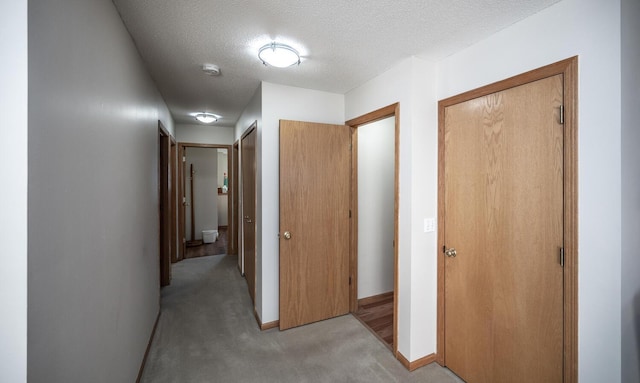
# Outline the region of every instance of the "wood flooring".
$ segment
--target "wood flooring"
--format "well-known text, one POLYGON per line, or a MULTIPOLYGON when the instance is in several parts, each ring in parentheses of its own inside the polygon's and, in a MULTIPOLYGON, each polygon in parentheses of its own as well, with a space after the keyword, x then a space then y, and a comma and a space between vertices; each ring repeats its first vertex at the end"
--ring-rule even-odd
POLYGON ((393 292, 359 300, 358 311, 353 315, 358 319, 378 337, 382 341, 390 348, 393 349, 393 317, 394 301, 393 292))
POLYGON ((190 246, 186 248, 185 258, 193 258, 205 256, 225 254, 227 253, 227 228, 218 228, 218 234, 219 232, 218 238, 215 242, 211 243, 203 244, 196 246, 190 246))

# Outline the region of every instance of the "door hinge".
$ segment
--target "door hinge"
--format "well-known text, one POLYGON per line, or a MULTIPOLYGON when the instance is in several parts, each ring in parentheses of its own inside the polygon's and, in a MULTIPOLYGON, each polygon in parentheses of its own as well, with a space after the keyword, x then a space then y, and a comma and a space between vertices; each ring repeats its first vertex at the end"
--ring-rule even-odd
POLYGON ((349 210, 349 218, 353 217, 352 216, 352 212, 353 211, 349 210))
POLYGON ((352 278, 353 277, 349 276, 349 285, 353 284, 352 283, 352 278))
POLYGON ((560 105, 559 112, 560 124, 564 124, 564 106, 562 105, 560 105))
POLYGON ((349 145, 349 150, 352 151, 353 144, 350 142, 349 145))
POLYGON ((564 248, 560 248, 559 260, 561 267, 564 267, 565 259, 564 248))

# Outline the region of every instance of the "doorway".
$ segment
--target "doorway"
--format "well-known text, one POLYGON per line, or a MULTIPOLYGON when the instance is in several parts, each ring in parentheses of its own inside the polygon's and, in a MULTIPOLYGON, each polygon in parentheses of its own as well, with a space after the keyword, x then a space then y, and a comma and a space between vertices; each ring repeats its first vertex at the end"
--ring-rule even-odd
POLYGON ((170 136, 168 132, 160 121, 158 121, 158 189, 159 233, 159 254, 160 276, 160 287, 170 285, 171 259, 171 232, 170 228, 171 224, 170 181, 170 153, 171 147, 170 136))
POLYGON ((228 160, 231 146, 227 145, 210 144, 178 143, 181 165, 178 169, 179 191, 181 206, 179 213, 179 237, 182 243, 181 250, 181 259, 211 255, 226 254, 228 249, 227 239, 230 213, 230 208, 228 199, 231 192, 233 173, 228 160))
POLYGON ((352 200, 353 218, 351 224, 351 234, 350 266, 352 281, 350 288, 350 311, 357 318, 397 355, 397 299, 398 187, 399 151, 399 104, 396 103, 346 122, 352 129, 352 200))
POLYGON ((248 290, 253 303, 255 304, 256 266, 256 186, 256 152, 257 120, 245 131, 241 138, 241 145, 242 199, 241 218, 242 224, 241 228, 242 236, 242 263, 241 268, 247 282, 248 290))
POLYGON ((439 102, 439 209, 438 242, 443 254, 438 259, 438 361, 467 381, 577 382, 577 274, 576 119, 577 59, 575 57, 439 102))

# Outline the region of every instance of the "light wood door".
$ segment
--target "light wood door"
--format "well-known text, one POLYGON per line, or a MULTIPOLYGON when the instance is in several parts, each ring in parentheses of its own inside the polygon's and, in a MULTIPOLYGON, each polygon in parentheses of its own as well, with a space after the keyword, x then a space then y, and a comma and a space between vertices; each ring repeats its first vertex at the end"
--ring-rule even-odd
POLYGON ((349 223, 351 162, 350 141, 351 132, 348 126, 289 121, 280 121, 280 329, 285 329, 349 313, 349 242, 350 238, 349 223))
POLYGON ((445 196, 444 234, 446 248, 456 248, 456 257, 445 256, 445 365, 468 383, 493 382, 561 382, 563 378, 563 270, 558 258, 563 244, 563 127, 559 120, 559 110, 563 100, 563 76, 557 75, 445 108, 444 168, 445 196))
POLYGON ((256 264, 256 224, 255 220, 256 204, 256 130, 254 127, 247 135, 243 137, 241 142, 242 170, 242 201, 243 243, 244 271, 252 301, 255 302, 256 264))

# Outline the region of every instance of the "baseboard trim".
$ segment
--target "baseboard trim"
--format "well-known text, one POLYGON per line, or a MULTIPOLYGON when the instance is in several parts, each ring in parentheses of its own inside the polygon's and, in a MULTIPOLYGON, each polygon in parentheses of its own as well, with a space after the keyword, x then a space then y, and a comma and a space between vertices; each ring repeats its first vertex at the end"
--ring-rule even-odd
POLYGON ((412 371, 432 363, 436 361, 436 354, 434 353, 428 355, 412 362, 409 362, 398 350, 396 357, 407 370, 412 371))
POLYGON ((254 316, 257 322, 259 327, 262 331, 274 328, 279 327, 279 320, 274 321, 266 323, 263 324, 257 312, 254 307, 253 313, 254 311, 254 316))
POLYGON ((159 310, 149 339, 144 355, 139 371, 136 381, 136 383, 139 383, 141 379, 144 369, 152 343, 159 322, 160 314, 160 310, 159 310))
POLYGON ((260 328, 262 331, 270 329, 279 327, 279 320, 274 321, 270 322, 261 325, 260 328))
POLYGON ((394 291, 384 293, 364 298, 358 300, 358 307, 383 301, 394 297, 394 291))

